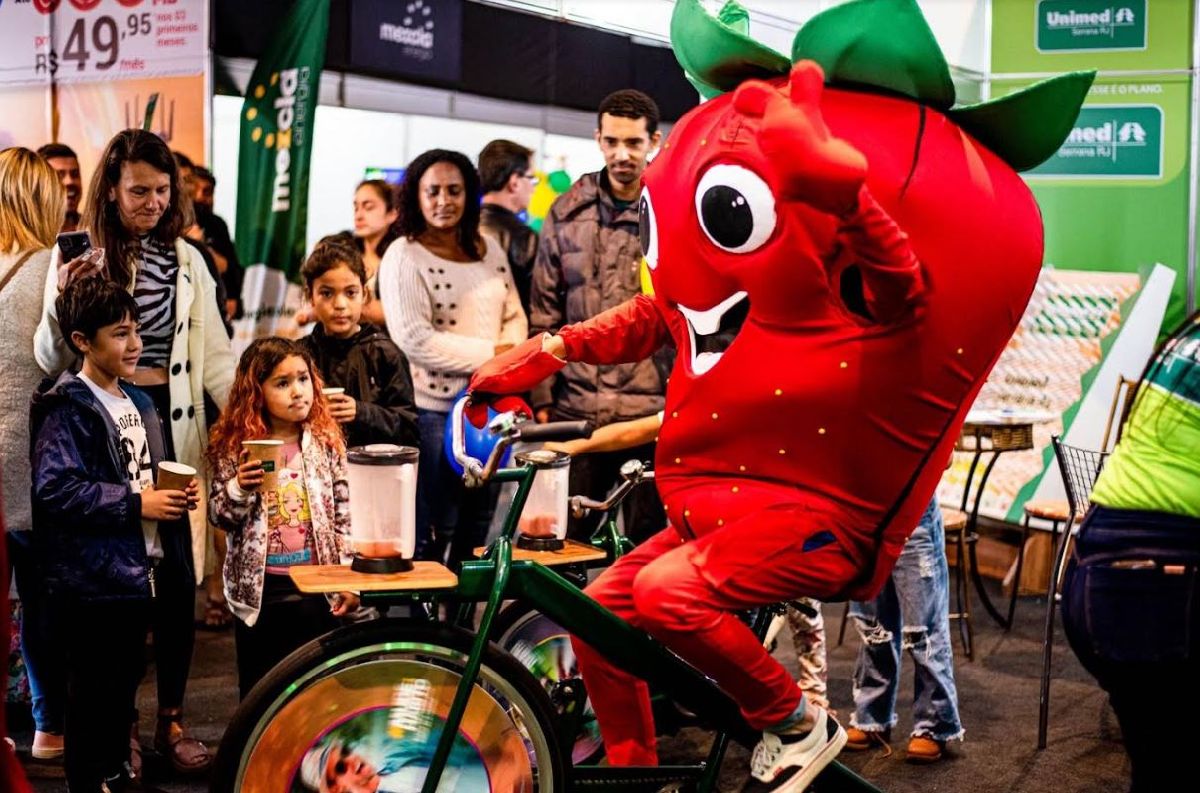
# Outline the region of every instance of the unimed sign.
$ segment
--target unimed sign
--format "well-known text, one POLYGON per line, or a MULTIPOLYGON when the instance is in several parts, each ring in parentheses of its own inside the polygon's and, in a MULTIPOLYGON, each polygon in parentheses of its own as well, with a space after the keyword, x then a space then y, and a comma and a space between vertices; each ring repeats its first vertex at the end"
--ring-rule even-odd
POLYGON ((1095 50, 1145 50, 1147 43, 1147 0, 1041 0, 1037 3, 1036 36, 1037 49, 1042 52, 1067 52, 1095 50))
POLYGON ((1032 176, 1101 179, 1158 178, 1162 177, 1163 143, 1163 111, 1159 105, 1094 105, 1083 107, 1067 140, 1049 160, 1026 174, 1032 176))

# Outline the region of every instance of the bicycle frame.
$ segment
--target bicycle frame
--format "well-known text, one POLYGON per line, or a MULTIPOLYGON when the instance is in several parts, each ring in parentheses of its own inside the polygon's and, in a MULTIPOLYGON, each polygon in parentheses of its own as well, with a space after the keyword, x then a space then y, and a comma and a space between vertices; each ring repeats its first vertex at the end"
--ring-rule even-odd
MULTIPOLYGON (((487 471, 491 480, 518 484, 500 535, 482 559, 463 563, 457 587, 450 592, 409 592, 406 596, 447 598, 463 605, 486 602, 467 661, 443 728, 421 793, 435 793, 472 692, 495 620, 504 599, 523 598, 571 633, 606 654, 613 662, 637 675, 695 713, 719 731, 705 760, 697 765, 641 767, 578 766, 570 768, 567 777, 569 790, 655 790, 674 783, 692 784, 697 793, 714 791, 719 771, 730 738, 752 745, 760 733, 745 723, 736 704, 708 678, 657 642, 587 596, 575 585, 549 568, 532 561, 513 561, 513 535, 538 468, 530 463, 521 467, 487 471)), ((821 775, 822 789, 879 793, 875 787, 834 761, 821 775)), ((622 552, 625 539, 616 532, 612 514, 593 544, 610 546, 608 563, 622 552)), ((768 608, 758 613, 754 627, 761 639, 773 613, 768 608)), ((395 593, 363 593, 364 602, 396 601, 395 593)))

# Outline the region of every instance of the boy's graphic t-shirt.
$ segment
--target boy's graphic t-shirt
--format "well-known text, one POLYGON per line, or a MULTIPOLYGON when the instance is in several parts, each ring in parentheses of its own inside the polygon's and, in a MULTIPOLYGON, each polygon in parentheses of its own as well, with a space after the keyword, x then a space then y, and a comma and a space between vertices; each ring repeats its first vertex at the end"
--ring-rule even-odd
POLYGON ((280 450, 281 465, 277 472, 277 485, 274 492, 267 493, 268 545, 267 550, 266 573, 286 574, 289 567, 315 563, 315 545, 312 535, 312 522, 308 495, 304 477, 303 460, 298 438, 284 443, 280 450))
MULTIPOLYGON (((154 477, 146 430, 139 411, 130 398, 122 391, 121 396, 111 394, 92 381, 84 374, 80 372, 79 377, 89 388, 110 416, 119 433, 117 445, 132 493, 140 493, 153 486, 154 477)), ((148 557, 162 559, 163 553, 157 522, 142 519, 142 527, 148 557)))

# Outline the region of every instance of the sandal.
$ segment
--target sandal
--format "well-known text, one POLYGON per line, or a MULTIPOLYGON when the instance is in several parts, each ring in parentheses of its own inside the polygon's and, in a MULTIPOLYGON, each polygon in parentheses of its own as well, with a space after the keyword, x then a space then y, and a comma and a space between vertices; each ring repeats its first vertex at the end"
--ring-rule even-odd
POLYGON ((210 595, 207 599, 202 619, 195 621, 198 629, 216 632, 226 630, 232 625, 233 617, 224 599, 214 599, 210 595))
POLYGON ((163 712, 159 714, 154 744, 155 750, 169 761, 172 767, 177 773, 188 774, 207 770, 213 761, 212 753, 202 742, 188 736, 185 732, 181 722, 181 713, 177 712, 163 712))

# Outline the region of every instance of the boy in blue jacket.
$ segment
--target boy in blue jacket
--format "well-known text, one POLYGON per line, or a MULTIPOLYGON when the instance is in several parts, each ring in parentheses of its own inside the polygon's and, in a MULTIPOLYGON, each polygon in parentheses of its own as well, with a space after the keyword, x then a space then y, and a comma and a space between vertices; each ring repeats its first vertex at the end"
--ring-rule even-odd
POLYGON ((31 445, 33 525, 37 550, 42 557, 51 607, 67 647, 68 690, 65 730, 65 772, 71 793, 117 793, 131 784, 129 727, 144 666, 144 647, 155 583, 155 564, 167 554, 177 554, 186 537, 185 512, 198 504, 198 488, 194 479, 186 491, 154 489, 154 473, 165 449, 162 426, 149 395, 121 380, 132 375, 143 347, 137 329, 137 305, 124 288, 96 276, 72 283, 59 297, 56 305, 63 335, 82 361, 80 374, 65 373, 46 391, 33 395, 31 445))

